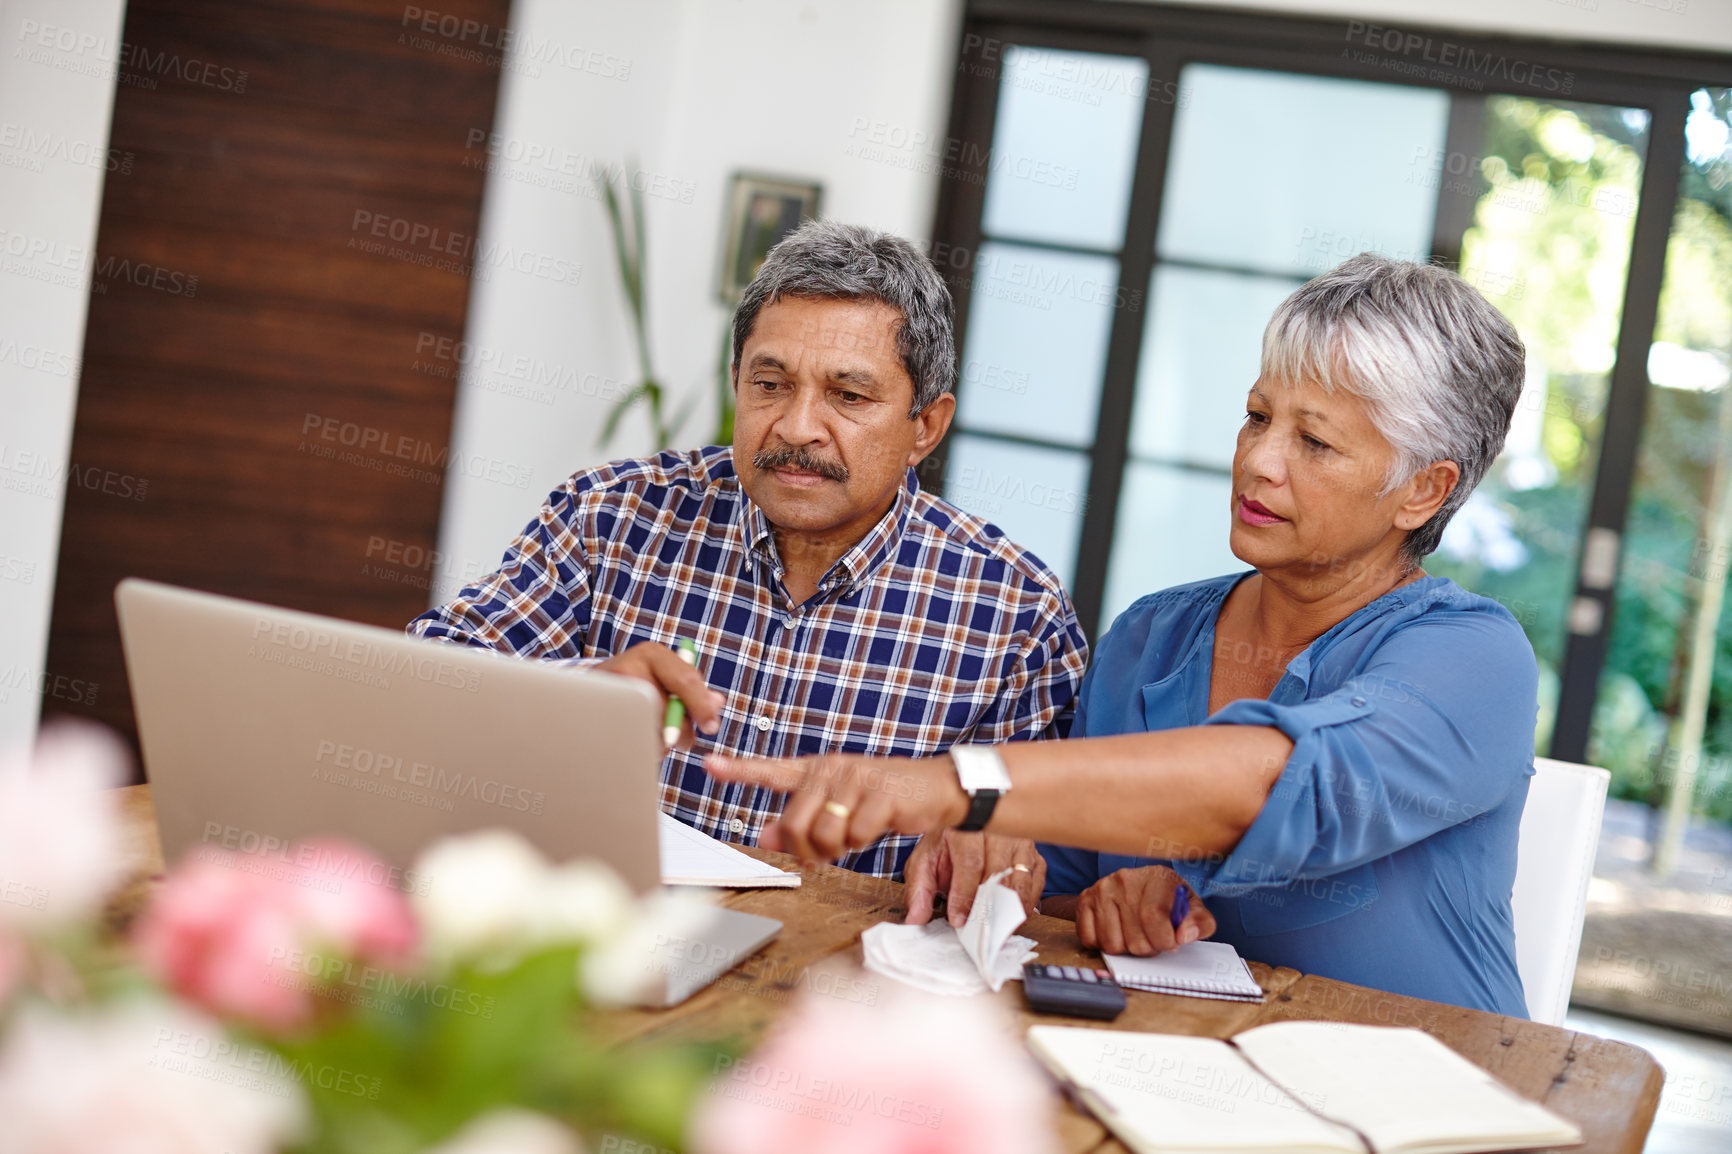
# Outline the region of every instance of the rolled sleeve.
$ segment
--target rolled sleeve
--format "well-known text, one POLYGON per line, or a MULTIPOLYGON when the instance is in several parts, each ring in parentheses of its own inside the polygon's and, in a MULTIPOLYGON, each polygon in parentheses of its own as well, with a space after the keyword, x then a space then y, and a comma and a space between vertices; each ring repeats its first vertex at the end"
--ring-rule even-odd
POLYGON ((1071 733, 1078 692, 1088 666, 1088 646, 1068 599, 1059 594, 1042 606, 1043 632, 1013 658, 1003 680, 1003 690, 985 710, 971 738, 975 743, 992 744, 1023 740, 1047 740, 1064 738, 1071 733))
POLYGON ((1230 854, 1208 871, 1203 893, 1233 894, 1338 874, 1384 857, 1450 827, 1478 820, 1496 806, 1531 772, 1536 673, 1532 652, 1517 625, 1484 615, 1450 614, 1418 619, 1380 645, 1376 662, 1327 696, 1290 704, 1251 699, 1232 702, 1204 723, 1273 726, 1294 741, 1293 748, 1259 815, 1230 854))
POLYGON ((452 601, 424 612, 407 625, 408 634, 581 668, 606 659, 583 654, 589 614, 589 582, 578 532, 582 511, 576 495, 565 489, 554 491, 539 515, 508 548, 498 570, 461 590, 452 601))

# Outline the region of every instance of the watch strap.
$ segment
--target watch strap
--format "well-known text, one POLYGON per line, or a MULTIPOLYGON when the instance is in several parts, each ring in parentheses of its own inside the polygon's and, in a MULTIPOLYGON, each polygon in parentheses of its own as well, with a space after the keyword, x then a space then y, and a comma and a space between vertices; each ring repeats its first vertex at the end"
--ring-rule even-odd
POLYGON ((1000 797, 1000 790, 984 788, 971 793, 968 811, 962 823, 955 828, 961 832, 976 832, 984 829, 990 819, 1000 797))

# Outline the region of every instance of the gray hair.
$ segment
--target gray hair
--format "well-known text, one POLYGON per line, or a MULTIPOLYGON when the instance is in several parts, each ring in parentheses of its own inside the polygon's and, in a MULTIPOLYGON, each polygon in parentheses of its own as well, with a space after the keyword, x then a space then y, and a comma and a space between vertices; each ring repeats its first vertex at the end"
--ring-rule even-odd
POLYGON ((732 369, 737 377, 742 349, 762 308, 784 296, 823 299, 878 300, 898 310, 903 317, 896 334, 897 352, 915 390, 910 420, 952 387, 955 370, 953 304, 948 288, 932 262, 906 239, 865 227, 824 220, 807 221, 773 247, 746 290, 732 320, 732 369))
POLYGON ((1314 381, 1329 392, 1339 389, 1364 401, 1373 424, 1397 453, 1384 479, 1380 499, 1435 461, 1450 460, 1460 467, 1460 480, 1435 514, 1403 540, 1402 557, 1412 565, 1436 549, 1446 525, 1474 490, 1503 446, 1525 378, 1525 348, 1513 325, 1468 282, 1445 268, 1364 253, 1307 282, 1278 307, 1264 332, 1261 375, 1282 382, 1314 381))

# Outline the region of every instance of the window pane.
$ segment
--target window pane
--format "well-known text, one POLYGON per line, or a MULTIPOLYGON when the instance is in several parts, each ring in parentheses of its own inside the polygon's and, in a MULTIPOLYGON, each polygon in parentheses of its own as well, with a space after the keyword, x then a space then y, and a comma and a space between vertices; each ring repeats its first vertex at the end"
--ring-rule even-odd
POLYGON ((1106 352, 1117 292, 1118 263, 1113 257, 1055 252, 989 241, 981 247, 974 279, 961 372, 958 421, 966 429, 1000 432, 1081 447, 1093 445, 1106 352))
MULTIPOLYGON (((1649 128, 1647 115, 1637 109, 1499 95, 1484 99, 1482 154, 1459 176, 1448 177, 1479 189, 1461 245, 1461 273, 1514 323, 1528 351, 1528 378, 1501 455, 1445 533, 1439 550, 1424 561, 1425 568, 1503 603, 1521 622, 1540 662, 1542 692, 1535 746, 1543 752, 1551 742, 1557 688, 1598 453, 1621 318, 1634 218, 1649 128)), ((1580 618, 1576 625, 1597 631, 1599 623, 1580 618)))
POLYGON ((1258 376, 1262 331, 1275 307, 1300 284, 1297 280, 1157 265, 1151 284, 1149 312, 1137 378, 1130 451, 1136 457, 1230 468, 1237 431, 1244 415, 1246 394, 1258 376))
POLYGON ((1319 272, 1362 250, 1423 261, 1430 255, 1437 183, 1425 161, 1443 152, 1450 98, 1442 92, 1385 84, 1196 64, 1184 67, 1157 241, 1159 256, 1261 270, 1319 272))
MULTIPOLYGON (((1694 655, 1693 614, 1711 585, 1724 583, 1732 550, 1715 537, 1711 497, 1732 467, 1732 201, 1732 89, 1697 90, 1686 123, 1686 155, 1668 247, 1655 338, 1647 363, 1650 386, 1626 528, 1610 644, 1598 691, 1589 760, 1612 771, 1612 796, 1658 801, 1679 768, 1679 750, 1666 748, 1668 727, 1683 711, 1685 671, 1694 655)), ((1732 708, 1732 613, 1721 607, 1706 720, 1693 794, 1695 811, 1722 822, 1732 821, 1732 708)))
POLYGON ((1085 453, 1033 447, 962 434, 951 434, 943 495, 956 505, 997 525, 1013 542, 1037 555, 1068 588, 1074 577, 1076 557, 1086 500, 1089 466, 1085 453))
POLYGON ((1132 463, 1127 469, 1122 490, 1101 621, 1103 631, 1118 614, 1143 595, 1172 586, 1246 568, 1229 549, 1231 486, 1229 478, 1158 465, 1132 463))
POLYGON ((1122 245, 1134 163, 1147 87, 1147 64, 1143 59, 1013 46, 1005 50, 982 227, 988 234, 1116 250, 1122 245))

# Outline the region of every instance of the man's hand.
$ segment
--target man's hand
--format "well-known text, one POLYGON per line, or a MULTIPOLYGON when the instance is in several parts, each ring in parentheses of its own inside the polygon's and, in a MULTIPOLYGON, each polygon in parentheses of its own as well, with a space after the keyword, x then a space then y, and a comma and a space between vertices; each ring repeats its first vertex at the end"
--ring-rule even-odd
POLYGON ((1076 909, 1077 934, 1082 945, 1106 953, 1151 956, 1214 934, 1217 922, 1193 892, 1188 914, 1175 932, 1170 920, 1177 888, 1186 884, 1175 871, 1162 865, 1116 871, 1095 883, 1080 896, 1076 909))
POLYGON ((966 818, 969 801, 948 758, 874 758, 850 754, 829 754, 783 760, 738 758, 711 753, 705 760, 704 770, 717 780, 749 783, 792 794, 777 820, 764 828, 759 847, 791 853, 808 862, 832 862, 848 851, 862 849, 887 833, 924 834, 960 824, 966 818))
POLYGON ((665 705, 668 697, 678 697, 684 705, 685 717, 677 748, 690 748, 695 740, 694 728, 706 734, 714 734, 719 728, 725 697, 708 687, 701 672, 684 662, 672 648, 653 642, 644 642, 631 647, 620 654, 593 667, 598 670, 633 677, 648 683, 658 691, 665 705))
POLYGON ((937 893, 947 893, 948 924, 959 927, 966 922, 981 881, 1006 868, 1012 871, 1005 880, 1021 898, 1025 911, 1032 915, 1043 889, 1047 866, 1032 841, 977 832, 965 833, 947 829, 925 835, 907 861, 905 871, 907 906, 906 924, 919 925, 929 922, 937 893))

